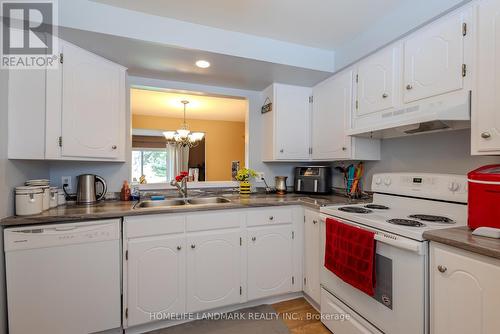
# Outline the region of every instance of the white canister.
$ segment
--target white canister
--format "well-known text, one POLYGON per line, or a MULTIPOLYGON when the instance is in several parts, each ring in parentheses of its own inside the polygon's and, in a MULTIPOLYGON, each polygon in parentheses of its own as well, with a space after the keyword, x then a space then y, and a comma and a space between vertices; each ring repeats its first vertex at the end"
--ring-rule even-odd
POLYGON ((49 204, 50 208, 54 208, 58 206, 58 191, 57 187, 50 187, 50 191, 49 204))
POLYGON ((25 186, 21 187, 17 187, 15 190, 15 197, 16 215, 20 216, 40 214, 43 210, 43 198, 44 190, 40 187, 36 187, 25 186))
POLYGON ((65 193, 63 189, 58 189, 58 199, 57 204, 60 205, 65 205, 66 203, 66 197, 65 193))
POLYGON ((42 186, 43 194, 43 211, 48 210, 50 207, 50 187, 48 186, 42 186))

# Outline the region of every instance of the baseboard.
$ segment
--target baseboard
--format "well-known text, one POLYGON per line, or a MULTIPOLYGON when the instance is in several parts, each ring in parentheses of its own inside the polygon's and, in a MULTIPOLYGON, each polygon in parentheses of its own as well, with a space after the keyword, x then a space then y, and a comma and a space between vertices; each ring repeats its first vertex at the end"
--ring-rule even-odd
POLYGON ((303 295, 304 297, 307 301, 316 311, 320 312, 320 304, 315 301, 308 295, 304 292, 303 295))
MULTIPOLYGON (((295 292, 277 296, 260 299, 241 304, 237 304, 220 308, 208 310, 195 314, 201 315, 204 313, 225 313, 234 311, 245 308, 252 307, 264 304, 272 304, 293 299, 299 298, 304 296, 303 292, 295 292)), ((171 327, 177 325, 184 323, 190 322, 192 320, 178 320, 174 321, 170 320, 165 320, 136 326, 125 329, 125 334, 140 334, 155 330, 171 327)))

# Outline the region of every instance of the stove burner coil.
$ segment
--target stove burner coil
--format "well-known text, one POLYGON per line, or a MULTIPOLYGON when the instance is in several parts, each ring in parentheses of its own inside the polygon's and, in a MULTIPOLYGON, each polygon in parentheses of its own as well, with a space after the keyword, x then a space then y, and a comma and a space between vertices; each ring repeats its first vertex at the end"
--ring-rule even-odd
POLYGON ((387 220, 387 222, 392 224, 405 226, 412 227, 423 227, 427 225, 415 220, 405 219, 391 219, 387 220))
POLYGON ((360 207, 346 206, 347 207, 342 207, 338 208, 338 210, 351 213, 358 213, 365 214, 370 213, 373 211, 371 210, 360 207))
POLYGON ((384 205, 374 204, 369 204, 364 206, 367 208, 372 209, 384 210, 388 210, 390 208, 384 205))
POLYGON ((410 215, 409 218, 413 218, 421 220, 430 222, 443 223, 453 224, 456 222, 451 219, 443 216, 430 215, 422 214, 412 214, 414 215, 410 215))

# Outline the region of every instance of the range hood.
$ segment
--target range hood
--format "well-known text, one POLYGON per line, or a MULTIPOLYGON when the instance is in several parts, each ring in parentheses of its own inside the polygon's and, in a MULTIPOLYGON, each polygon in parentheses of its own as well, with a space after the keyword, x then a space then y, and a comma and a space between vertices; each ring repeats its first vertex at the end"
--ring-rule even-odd
POLYGON ((353 119, 353 128, 347 131, 348 135, 363 137, 378 138, 390 138, 421 134, 435 132, 456 130, 470 128, 470 92, 459 91, 406 104, 403 107, 369 114, 353 119))

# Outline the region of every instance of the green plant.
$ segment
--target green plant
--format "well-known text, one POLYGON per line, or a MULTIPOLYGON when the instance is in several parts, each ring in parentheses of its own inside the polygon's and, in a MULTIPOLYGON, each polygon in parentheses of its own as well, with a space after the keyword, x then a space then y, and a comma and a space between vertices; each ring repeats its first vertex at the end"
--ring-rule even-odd
POLYGON ((252 177, 256 177, 257 175, 256 171, 252 169, 245 168, 241 168, 243 169, 238 170, 236 177, 235 177, 237 181, 247 181, 252 177))

